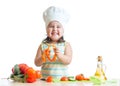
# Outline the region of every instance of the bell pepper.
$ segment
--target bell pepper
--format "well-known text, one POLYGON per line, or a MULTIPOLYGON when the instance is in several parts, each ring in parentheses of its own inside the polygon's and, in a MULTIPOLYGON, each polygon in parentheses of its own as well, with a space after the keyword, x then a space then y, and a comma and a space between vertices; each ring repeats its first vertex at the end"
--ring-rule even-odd
POLYGON ((25 74, 26 80, 26 82, 31 83, 36 81, 36 72, 33 68, 30 67, 26 70, 25 74))

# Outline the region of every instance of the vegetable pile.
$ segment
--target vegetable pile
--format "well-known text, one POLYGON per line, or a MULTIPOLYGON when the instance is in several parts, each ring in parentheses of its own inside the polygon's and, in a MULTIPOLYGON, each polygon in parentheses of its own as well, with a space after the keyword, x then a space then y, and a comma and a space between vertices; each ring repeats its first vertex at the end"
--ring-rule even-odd
POLYGON ((79 74, 75 76, 64 76, 59 79, 61 80, 57 80, 52 77, 53 76, 49 76, 46 78, 46 82, 55 82, 68 81, 90 81, 90 79, 86 77, 82 74, 79 74))
POLYGON ((13 68, 12 69, 12 74, 10 75, 10 79, 15 80, 13 81, 21 82, 26 83, 24 82, 31 83, 32 83, 36 81, 36 79, 41 78, 41 72, 39 70, 35 70, 31 67, 30 67, 26 64, 22 63, 20 64, 15 64, 13 68))

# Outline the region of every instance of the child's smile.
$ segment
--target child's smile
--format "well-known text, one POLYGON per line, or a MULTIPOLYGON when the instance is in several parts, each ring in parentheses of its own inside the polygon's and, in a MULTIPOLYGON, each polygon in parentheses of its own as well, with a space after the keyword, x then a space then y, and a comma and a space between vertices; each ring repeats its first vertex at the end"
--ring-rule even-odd
POLYGON ((53 31, 51 34, 54 36, 58 35, 60 34, 56 31, 53 31))

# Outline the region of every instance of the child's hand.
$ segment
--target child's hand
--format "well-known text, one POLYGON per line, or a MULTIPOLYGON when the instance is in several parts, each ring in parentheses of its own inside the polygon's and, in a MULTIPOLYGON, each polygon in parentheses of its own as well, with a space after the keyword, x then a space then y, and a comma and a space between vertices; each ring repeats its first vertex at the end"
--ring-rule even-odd
POLYGON ((60 51, 58 47, 55 47, 54 50, 54 52, 59 59, 64 55, 60 52, 60 51))
POLYGON ((56 54, 60 53, 59 49, 56 47, 54 49, 55 54, 56 54))
POLYGON ((53 48, 54 52, 58 58, 60 58, 62 54, 57 46, 54 45, 53 48))

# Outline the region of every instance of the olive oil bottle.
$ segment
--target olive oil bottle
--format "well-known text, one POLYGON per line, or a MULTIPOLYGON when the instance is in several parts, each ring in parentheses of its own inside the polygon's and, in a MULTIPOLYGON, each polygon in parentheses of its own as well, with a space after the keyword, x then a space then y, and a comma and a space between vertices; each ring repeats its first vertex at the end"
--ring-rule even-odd
POLYGON ((96 71, 94 75, 103 80, 107 80, 104 70, 103 66, 106 66, 104 65, 103 64, 103 60, 102 56, 98 56, 97 61, 97 66, 96 71))

